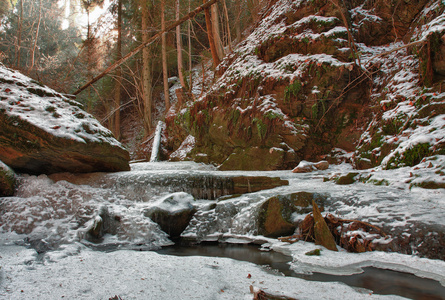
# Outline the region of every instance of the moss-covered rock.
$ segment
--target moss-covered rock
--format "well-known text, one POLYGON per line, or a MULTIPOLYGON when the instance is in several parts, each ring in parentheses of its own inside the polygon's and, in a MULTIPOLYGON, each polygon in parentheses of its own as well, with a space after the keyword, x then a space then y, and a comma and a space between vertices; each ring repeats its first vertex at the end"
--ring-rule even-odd
POLYGON ((190 134, 196 138, 195 149, 185 158, 217 165, 226 170, 270 170, 294 168, 300 160, 319 160, 319 156, 327 153, 334 147, 340 147, 352 152, 360 135, 356 131, 357 119, 367 114, 367 107, 362 105, 369 99, 368 77, 361 77, 363 71, 354 61, 351 50, 348 46, 348 33, 342 19, 343 12, 330 2, 322 1, 299 3, 295 3, 274 13, 236 50, 223 61, 217 70, 221 77, 211 90, 201 98, 177 110, 179 114, 167 119, 168 147, 174 151, 179 147, 178 140, 182 141, 190 134), (362 79, 351 84, 358 76, 362 79), (271 33, 264 36, 264 30, 271 33), (274 31, 278 24, 281 29, 274 31))
POLYGON ((356 176, 360 174, 356 172, 351 172, 344 175, 342 175, 335 179, 335 183, 339 185, 344 185, 353 184, 355 181, 356 183, 356 176))
POLYGON ((265 236, 272 237, 276 237, 293 234, 298 224, 304 217, 304 216, 312 211, 312 201, 316 201, 322 206, 324 202, 324 196, 317 194, 305 192, 299 192, 291 194, 276 196, 265 201, 261 206, 258 213, 258 233, 265 236))
POLYGON ((0 196, 12 196, 14 192, 16 183, 16 179, 14 171, 1 161, 0 162, 0 196))

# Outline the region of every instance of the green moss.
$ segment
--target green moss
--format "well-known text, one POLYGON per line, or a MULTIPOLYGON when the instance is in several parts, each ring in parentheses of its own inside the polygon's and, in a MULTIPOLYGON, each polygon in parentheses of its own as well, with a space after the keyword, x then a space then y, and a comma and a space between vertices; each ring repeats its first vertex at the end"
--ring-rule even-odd
POLYGON ((310 256, 319 256, 321 255, 320 251, 322 250, 318 248, 316 249, 315 249, 311 251, 306 252, 305 255, 310 256))
POLYGON ((266 137, 267 131, 267 125, 263 123, 263 121, 262 120, 258 118, 254 118, 253 121, 254 125, 255 123, 257 128, 259 139, 262 140, 266 137))
POLYGON ((240 112, 238 109, 233 109, 232 111, 231 109, 230 115, 230 119, 232 123, 233 127, 234 126, 236 125, 241 113, 240 112))
POLYGON ((430 144, 426 143, 420 143, 406 150, 403 154, 397 153, 390 159, 387 165, 386 169, 393 169, 405 166, 412 166, 417 165, 425 157, 429 156, 433 153, 430 149, 430 144))
POLYGON ((285 102, 290 101, 291 97, 297 97, 297 96, 300 91, 302 87, 302 85, 300 81, 299 80, 295 80, 294 82, 285 88, 284 95, 284 100, 285 102))
POLYGON ((267 111, 265 115, 264 115, 267 119, 272 120, 277 119, 277 118, 281 120, 283 120, 283 116, 280 114, 275 113, 277 112, 271 111, 267 111))

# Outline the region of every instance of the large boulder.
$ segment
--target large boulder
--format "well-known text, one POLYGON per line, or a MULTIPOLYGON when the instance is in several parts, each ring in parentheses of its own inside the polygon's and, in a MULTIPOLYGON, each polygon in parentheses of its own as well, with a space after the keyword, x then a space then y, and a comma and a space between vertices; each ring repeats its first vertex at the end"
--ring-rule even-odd
POLYGON ((151 207, 144 210, 143 214, 159 225, 163 231, 167 233, 171 238, 179 237, 188 225, 193 215, 196 211, 193 205, 194 198, 192 195, 182 192, 171 194, 158 200, 151 207))
POLYGON ((33 174, 47 174, 59 172, 73 172, 118 171, 129 170, 129 154, 113 136, 111 132, 105 128, 92 116, 81 109, 81 104, 45 86, 17 72, 0 65, 0 159, 16 171, 33 174))
POLYGON ((14 173, 12 169, 11 169, 1 161, 0 162, 0 197, 3 196, 12 196, 14 192, 16 182, 16 178, 14 173))

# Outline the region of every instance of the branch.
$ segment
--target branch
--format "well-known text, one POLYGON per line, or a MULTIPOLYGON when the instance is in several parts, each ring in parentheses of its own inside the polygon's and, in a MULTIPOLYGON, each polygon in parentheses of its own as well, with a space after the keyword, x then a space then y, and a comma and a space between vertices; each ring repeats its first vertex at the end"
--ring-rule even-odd
POLYGON ((76 95, 78 94, 103 77, 107 74, 115 69, 121 65, 145 47, 150 44, 158 38, 165 32, 167 32, 173 29, 188 20, 192 18, 199 13, 219 1, 220 0, 210 0, 197 8, 182 18, 174 22, 170 25, 166 27, 166 29, 157 33, 144 43, 140 45, 131 51, 126 55, 117 61, 91 80, 84 85, 72 94, 76 95))

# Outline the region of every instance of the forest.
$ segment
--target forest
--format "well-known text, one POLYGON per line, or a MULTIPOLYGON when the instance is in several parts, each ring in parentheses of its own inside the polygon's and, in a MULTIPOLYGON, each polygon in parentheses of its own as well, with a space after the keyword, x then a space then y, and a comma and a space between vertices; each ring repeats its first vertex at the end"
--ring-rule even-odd
POLYGON ((445 0, 205 0, 201 1, 133 0, 97 1, 73 0, 0 0, 0 298, 178 299, 444 299, 445 289, 445 96, 445 0))
POLYGON ((122 124, 126 118, 136 118, 142 127, 139 135, 146 137, 152 132, 155 120, 162 119, 170 105, 168 88, 178 79, 185 94, 193 89, 193 69, 214 60, 216 66, 236 42, 241 40, 244 30, 258 20, 259 12, 266 3, 262 1, 222 1, 204 12, 184 21, 178 26, 155 39, 98 82, 79 92, 79 88, 105 69, 176 21, 182 18, 204 3, 197 1, 140 1, 66 0, 18 1, 2 0, 2 24, 0 50, 1 60, 4 64, 17 70, 60 92, 67 94, 79 93, 76 100, 83 104, 88 112, 92 113, 120 139, 126 138, 122 134, 122 124), (212 52, 209 44, 209 36, 212 40, 212 52))

